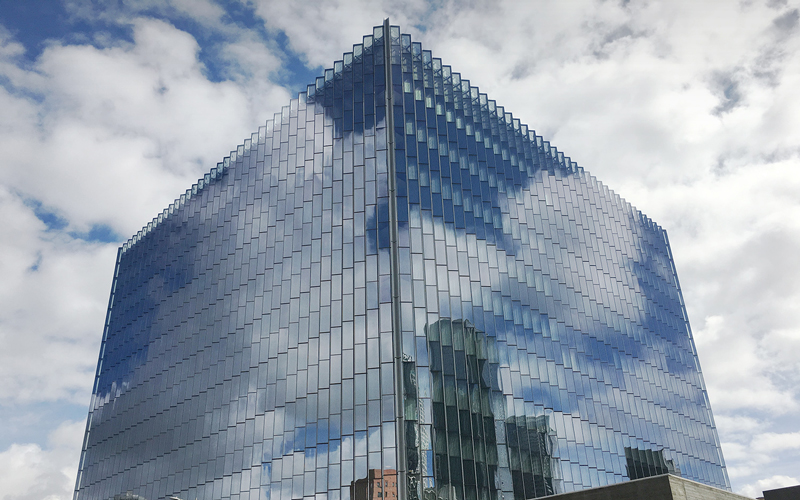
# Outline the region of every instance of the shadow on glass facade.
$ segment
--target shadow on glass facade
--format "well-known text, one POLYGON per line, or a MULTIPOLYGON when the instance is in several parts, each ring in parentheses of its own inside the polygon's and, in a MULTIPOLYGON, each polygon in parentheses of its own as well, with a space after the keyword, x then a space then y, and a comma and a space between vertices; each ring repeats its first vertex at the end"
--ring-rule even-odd
POLYGON ((668 460, 664 458, 663 450, 639 450, 634 448, 626 447, 625 452, 627 464, 627 471, 629 479, 638 479, 665 474, 681 475, 679 468, 677 468, 672 460, 668 460))
POLYGON ((375 30, 119 250, 75 495, 75 499, 162 498, 260 500, 378 498, 468 499, 529 498, 615 483, 669 465, 684 477, 722 488, 730 488, 666 235, 660 228, 406 35, 387 24, 375 30))

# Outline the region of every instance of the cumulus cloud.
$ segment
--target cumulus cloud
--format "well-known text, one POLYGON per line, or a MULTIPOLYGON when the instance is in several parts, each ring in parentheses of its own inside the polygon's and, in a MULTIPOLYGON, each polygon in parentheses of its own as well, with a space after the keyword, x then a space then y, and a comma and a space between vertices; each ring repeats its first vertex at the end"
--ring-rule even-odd
MULTIPOLYGON (((0 362, 0 401, 88 401, 116 246, 72 237, 103 225, 123 237, 132 234, 289 100, 289 92, 274 82, 287 72, 288 51, 297 53, 309 67, 328 66, 387 16, 511 112, 668 230, 734 489, 750 495, 797 479, 797 422, 800 418, 800 269, 800 111, 790 103, 800 102, 800 19, 796 2, 575 2, 349 1, 308 3, 262 0, 224 6, 215 2, 124 0, 110 8, 92 1, 70 0, 66 8, 74 19, 117 28, 82 40, 51 41, 36 60, 25 61, 25 47, 0 27, 0 159, 3 171, 0 190, 2 273, 0 285, 0 340, 15 355, 0 362), (191 35, 166 18, 193 22, 198 31, 191 35), (56 230, 41 220, 42 210, 63 223, 56 230), (248 25, 233 20, 241 13, 254 14, 248 25)), ((48 451, 43 444, 18 444, 13 453, 21 462, 48 451)))
POLYGON ((747 496, 754 497, 761 497, 763 492, 764 491, 798 485, 800 481, 797 476, 777 475, 759 480, 753 483, 745 485, 741 490, 741 493, 747 496))
POLYGON ((123 0, 111 3, 99 3, 92 0, 64 0, 65 9, 73 19, 95 22, 100 21, 113 24, 123 23, 143 13, 158 14, 158 17, 189 18, 207 29, 216 31, 226 27, 222 19, 226 14, 225 10, 212 0, 123 0))
POLYGON ((775 451, 793 449, 800 449, 800 431, 796 432, 788 433, 765 433, 758 436, 758 440, 761 447, 767 451, 775 451))
POLYGON ((14 444, 0 453, 0 484, 3 490, 0 496, 1 500, 66 500, 71 498, 79 459, 83 433, 86 425, 85 421, 65 421, 48 436, 47 446, 43 448, 36 444, 14 444))
POLYGON ((250 68, 265 82, 248 88, 250 73, 235 81, 209 82, 198 59, 199 47, 192 36, 162 21, 140 18, 133 21, 133 44, 120 42, 105 48, 83 45, 54 45, 45 50, 32 69, 25 72, 38 84, 30 90, 42 96, 37 101, 24 92, 0 93, 0 98, 17 114, 5 115, 8 122, 0 144, 9 168, 3 181, 35 199, 45 199, 63 212, 64 217, 81 231, 96 223, 108 224, 122 234, 133 233, 226 154, 265 119, 268 112, 289 100, 288 92, 264 79, 262 74, 278 63, 263 47, 230 45, 229 51, 243 54, 237 75, 250 68))
POLYGON ((84 242, 56 233, 50 233, 20 196, 0 185, 0 233, 5 236, 0 242, 0 274, 4 277, 0 284, 0 342, 7 354, 0 365, 0 403, 66 400, 83 405, 87 405, 99 343, 98 332, 102 328, 108 291, 108 269, 112 268, 116 253, 112 245, 84 242))
POLYGON ((278 0, 257 0, 251 3, 255 5, 255 13, 261 18, 268 29, 285 34, 293 51, 301 55, 310 67, 322 66, 329 67, 333 61, 341 59, 343 53, 348 51, 353 44, 361 43, 363 35, 372 34, 373 27, 382 23, 384 18, 389 17, 393 25, 399 24, 408 32, 418 26, 427 24, 432 6, 423 0, 380 1, 360 0, 336 0, 325 2, 285 2, 278 0))

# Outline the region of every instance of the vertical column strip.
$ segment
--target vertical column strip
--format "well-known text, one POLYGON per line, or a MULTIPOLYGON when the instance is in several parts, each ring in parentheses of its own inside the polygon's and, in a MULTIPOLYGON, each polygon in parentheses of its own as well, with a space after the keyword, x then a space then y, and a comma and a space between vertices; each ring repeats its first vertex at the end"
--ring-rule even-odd
POLYGON ((404 398, 402 360, 402 340, 399 271, 397 205, 396 196, 396 177, 392 70, 391 45, 392 41, 389 18, 385 18, 383 25, 385 70, 386 74, 385 83, 385 96, 387 112, 387 133, 389 201, 391 267, 392 311, 392 329, 394 354, 393 358, 396 420, 397 466, 397 488, 398 498, 402 500, 407 499, 406 482, 406 454, 404 408, 404 398))

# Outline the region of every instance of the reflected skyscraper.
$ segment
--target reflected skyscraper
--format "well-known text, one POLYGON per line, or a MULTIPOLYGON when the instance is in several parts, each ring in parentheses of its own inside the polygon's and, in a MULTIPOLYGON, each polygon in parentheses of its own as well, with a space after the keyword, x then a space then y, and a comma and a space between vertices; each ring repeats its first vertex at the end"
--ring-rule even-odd
POLYGON ((665 231, 618 196, 398 29, 381 25, 129 241, 119 250, 76 488, 75 499, 141 498, 319 500, 396 496, 405 499, 525 499, 624 481, 665 471, 725 489, 729 484, 665 231))

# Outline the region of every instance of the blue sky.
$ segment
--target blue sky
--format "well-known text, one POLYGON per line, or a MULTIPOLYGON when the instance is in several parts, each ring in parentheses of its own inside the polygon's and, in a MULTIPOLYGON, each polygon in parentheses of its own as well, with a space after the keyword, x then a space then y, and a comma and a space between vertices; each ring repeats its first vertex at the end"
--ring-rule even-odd
POLYGON ((35 2, 0 0, 0 271, 0 499, 71 499, 117 247, 172 201, 387 16, 424 46, 668 230, 734 490, 755 497, 764 489, 800 483, 800 213, 800 14, 797 1, 600 1, 472 2, 407 0, 314 2, 181 0, 42 0, 35 2))

